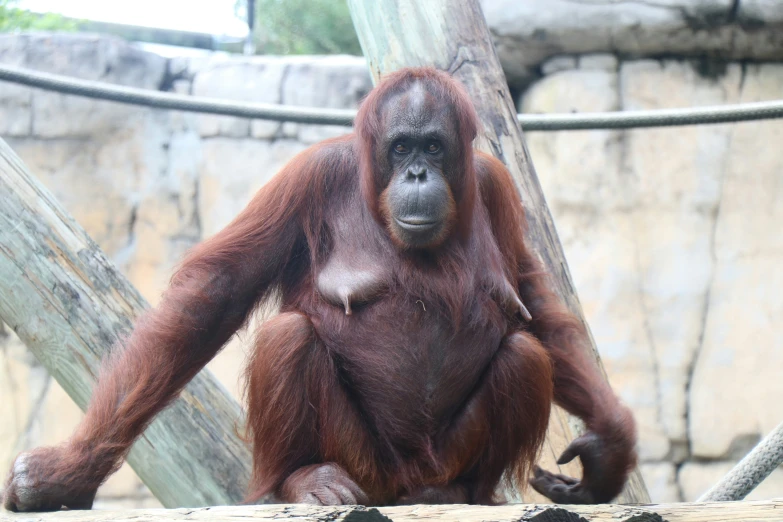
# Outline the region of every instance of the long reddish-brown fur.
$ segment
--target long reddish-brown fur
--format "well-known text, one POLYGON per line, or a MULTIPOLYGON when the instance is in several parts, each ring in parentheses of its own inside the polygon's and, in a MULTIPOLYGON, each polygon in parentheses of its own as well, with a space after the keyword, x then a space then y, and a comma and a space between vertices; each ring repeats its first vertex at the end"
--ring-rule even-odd
POLYGON ((111 474, 150 421, 221 348, 258 304, 277 294, 282 302, 281 314, 261 326, 247 369, 248 428, 254 456, 250 501, 272 492, 286 499, 301 489, 300 476, 316 464, 335 463, 366 493, 366 500, 374 504, 415 501, 494 502, 496 488, 504 473, 524 484, 543 441, 552 399, 583 419, 613 449, 605 483, 597 487, 607 495, 617 494, 634 462, 635 431, 631 417, 614 396, 585 349, 586 331, 551 292, 539 262, 525 244, 525 217, 509 173, 499 161, 471 149, 479 121, 464 89, 442 72, 425 68, 402 70, 387 77, 364 101, 356 121, 356 134, 318 144, 293 159, 225 230, 195 248, 179 268, 159 306, 140 319, 131 336, 108 359, 83 422, 66 444, 25 454, 25 465, 12 471, 5 498, 6 507, 23 510, 90 506, 97 487, 111 474), (390 239, 382 197, 389 169, 376 141, 383 131, 382 107, 417 83, 451 109, 461 147, 446 166, 461 174, 450 186, 455 209, 449 216, 454 231, 434 253, 403 250, 390 239), (368 257, 389 282, 375 304, 364 306, 351 318, 318 296, 315 280, 328 259, 339 251, 348 259, 368 257), (534 317, 531 323, 509 315, 491 297, 504 280, 510 281, 534 317), (429 372, 439 369, 440 388, 425 390, 429 372), (443 348, 428 351, 416 346, 422 336, 443 348), (416 397, 429 397, 442 408, 430 411, 416 397), (22 479, 32 481, 29 492, 18 487, 22 479))

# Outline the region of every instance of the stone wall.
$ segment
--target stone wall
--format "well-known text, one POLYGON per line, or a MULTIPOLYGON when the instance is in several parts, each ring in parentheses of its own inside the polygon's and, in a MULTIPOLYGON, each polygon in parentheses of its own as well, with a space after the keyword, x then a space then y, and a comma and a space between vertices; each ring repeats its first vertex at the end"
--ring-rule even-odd
MULTIPOLYGON (((530 133, 527 140, 562 239, 578 290, 613 386, 634 411, 639 424, 642 467, 653 501, 694 500, 728 470, 738 457, 783 419, 783 348, 778 324, 783 318, 783 277, 777 268, 783 261, 783 159, 778 150, 783 138, 783 121, 653 130, 530 133)), ((156 303, 178 259, 189 246, 223 227, 274 172, 304 147, 346 129, 156 111, 71 97, 0 83, 0 132, 40 180, 48 186, 150 301, 156 303)), ((212 55, 194 59, 163 59, 116 40, 87 36, 0 36, 0 62, 121 84, 207 96, 321 107, 354 107, 371 85, 363 60, 351 57, 246 58, 212 55)), ((537 66, 543 76, 524 92, 518 104, 525 112, 569 112, 692 106, 779 98, 783 90, 783 65, 729 63, 721 72, 708 77, 686 60, 618 59, 615 53, 552 57, 537 66)), ((0 450, 0 470, 22 449, 65 440, 82 414, 7 328, 0 332, 0 450)), ((127 465, 100 490, 97 507, 157 505, 127 465)), ((247 334, 241 334, 209 366, 235 395, 247 334)), ((783 471, 778 470, 751 498, 783 497, 783 471)))
MULTIPOLYGON (((783 343, 779 323, 783 316, 783 303, 776 293, 783 287, 783 278, 775 267, 782 260, 783 158, 775 150, 783 135, 783 121, 624 131, 591 131, 528 134, 528 143, 559 231, 580 296, 613 386, 633 409, 640 427, 642 468, 654 501, 695 499, 765 434, 783 420, 783 405, 773 399, 783 393, 783 343)), ((672 60, 615 61, 611 56, 584 56, 564 68, 562 61, 527 91, 520 105, 525 112, 557 112, 648 109, 759 101, 779 98, 783 92, 783 65, 729 65, 721 77, 701 77, 690 63, 672 60)), ((783 471, 777 471, 752 497, 783 496, 783 471)))
POLYGON ((783 3, 778 0, 481 0, 486 19, 495 37, 495 45, 509 81, 513 86, 523 86, 540 75, 540 65, 553 56, 572 53, 582 54, 607 52, 630 59, 645 57, 693 57, 708 67, 724 64, 728 61, 783 61, 783 3))

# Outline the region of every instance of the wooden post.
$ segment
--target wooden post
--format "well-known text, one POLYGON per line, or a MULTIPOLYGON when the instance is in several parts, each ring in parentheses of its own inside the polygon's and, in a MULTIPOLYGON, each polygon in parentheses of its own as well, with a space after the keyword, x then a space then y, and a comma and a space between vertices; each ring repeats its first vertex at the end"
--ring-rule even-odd
MULTIPOLYGON (((33 178, 6 143, 0 140, 0 320, 8 324, 80 407, 85 410, 103 357, 117 340, 131 331, 133 321, 148 305, 137 291, 115 268, 85 232, 45 188, 33 178)), ((210 373, 204 369, 186 388, 172 406, 161 413, 133 446, 128 457, 129 464, 165 507, 230 504, 242 501, 249 475, 250 452, 235 433, 242 416, 240 407, 210 373)))
MULTIPOLYGON (((584 322, 584 317, 552 218, 544 197, 516 117, 515 103, 512 99, 478 0, 347 0, 362 48, 375 81, 384 73, 408 66, 433 66, 449 72, 467 87, 483 125, 476 142, 478 147, 502 160, 510 171, 519 190, 529 223, 529 240, 551 274, 557 292, 572 312, 584 322)), ((542 465, 551 470, 556 467, 555 460, 580 427, 578 420, 570 417, 562 410, 555 409, 542 465)), ((632 476, 618 502, 650 502, 647 492, 638 470, 632 476)), ((579 477, 582 471, 577 463, 561 466, 561 473, 579 477)), ((593 353, 600 364, 594 342, 591 337, 593 353)))

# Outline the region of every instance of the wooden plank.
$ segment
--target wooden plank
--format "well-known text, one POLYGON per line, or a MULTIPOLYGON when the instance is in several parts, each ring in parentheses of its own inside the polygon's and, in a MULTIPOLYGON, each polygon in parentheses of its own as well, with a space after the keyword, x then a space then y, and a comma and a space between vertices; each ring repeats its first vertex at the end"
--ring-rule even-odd
MULTIPOLYGON (((553 277, 556 291, 572 312, 584 322, 584 317, 555 227, 516 118, 516 109, 499 62, 478 0, 348 0, 355 27, 373 77, 376 83, 382 73, 408 66, 433 66, 450 72, 467 87, 483 125, 476 142, 478 148, 499 158, 509 169, 519 189, 529 222, 529 240, 553 277)), ((553 457, 559 455, 580 428, 579 421, 556 408, 550 427, 550 435, 541 465, 551 470, 557 467, 553 457)), ((649 497, 638 469, 631 477, 623 494, 618 498, 618 502, 649 502, 649 497)), ((579 477, 582 471, 577 463, 561 466, 560 472, 579 477)), ((593 352, 600 366, 598 353, 591 338, 593 352)))
POLYGON ((35 514, 12 514, 0 511, 0 522, 99 522, 207 521, 212 522, 236 522, 250 520, 295 520, 299 522, 325 522, 329 521, 362 522, 480 522, 484 521, 513 522, 735 522, 743 521, 770 522, 783 522, 783 500, 749 502, 688 503, 632 506, 611 504, 599 505, 564 505, 518 504, 502 506, 425 505, 376 508, 352 507, 319 507, 304 505, 273 505, 165 510, 157 509, 114 511, 77 511, 35 514))
MULTIPOLYGON (((103 357, 117 339, 129 333, 134 320, 148 305, 137 291, 116 269, 85 232, 45 188, 34 179, 6 143, 0 140, 0 320, 8 324, 81 408, 85 410, 103 357)), ((165 507, 201 506, 236 503, 243 498, 249 474, 250 452, 234 431, 241 420, 241 408, 209 372, 203 371, 188 386, 173 406, 161 413, 132 448, 127 461, 165 507)))

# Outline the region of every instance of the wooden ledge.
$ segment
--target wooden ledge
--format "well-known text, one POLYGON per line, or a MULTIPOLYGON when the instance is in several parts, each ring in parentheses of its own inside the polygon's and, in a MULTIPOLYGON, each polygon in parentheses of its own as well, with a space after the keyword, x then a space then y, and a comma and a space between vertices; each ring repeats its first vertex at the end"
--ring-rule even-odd
POLYGON ((298 505, 226 506, 219 507, 109 511, 67 511, 52 513, 12 513, 0 510, 0 522, 55 522, 59 521, 88 522, 106 521, 111 522, 184 521, 237 522, 251 519, 306 522, 407 522, 418 521, 467 522, 492 521, 507 522, 698 522, 783 521, 783 499, 769 501, 659 504, 641 505, 617 505, 611 504, 587 506, 531 504, 520 504, 501 506, 423 505, 375 508, 353 507, 318 507, 298 505))

